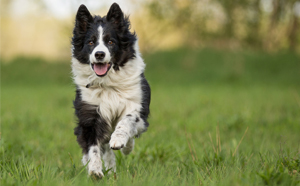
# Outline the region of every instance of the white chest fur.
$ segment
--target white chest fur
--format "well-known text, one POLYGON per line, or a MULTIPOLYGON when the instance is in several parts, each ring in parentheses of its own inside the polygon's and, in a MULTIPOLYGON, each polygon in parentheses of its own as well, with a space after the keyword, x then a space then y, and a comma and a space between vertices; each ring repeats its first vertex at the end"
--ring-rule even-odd
POLYGON ((117 121, 127 114, 135 111, 139 112, 141 108, 141 99, 142 101, 141 86, 138 84, 126 88, 127 89, 122 88, 110 87, 95 87, 93 86, 89 88, 81 87, 82 100, 90 104, 99 106, 99 113, 107 122, 111 124, 115 123, 114 121, 119 122, 117 121))
POLYGON ((142 97, 141 82, 141 75, 144 71, 145 65, 139 54, 136 58, 127 62, 124 67, 120 67, 121 70, 115 71, 112 67, 105 77, 98 77, 88 64, 83 64, 79 62, 76 58, 72 58, 72 69, 73 77, 74 81, 78 87, 81 91, 81 96, 82 100, 90 104, 99 106, 99 113, 108 123, 112 125, 116 122, 124 117, 125 115, 135 111, 139 112, 141 108, 142 97), (87 83, 88 84, 92 85, 88 88, 86 88, 87 83))

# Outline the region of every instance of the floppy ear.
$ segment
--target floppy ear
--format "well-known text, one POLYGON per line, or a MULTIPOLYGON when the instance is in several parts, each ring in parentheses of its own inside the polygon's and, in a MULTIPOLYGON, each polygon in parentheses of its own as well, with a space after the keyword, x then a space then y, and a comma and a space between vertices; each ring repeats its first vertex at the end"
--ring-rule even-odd
POLYGON ((112 21, 115 24, 119 24, 124 22, 124 17, 123 13, 121 9, 117 3, 113 3, 110 8, 107 15, 107 19, 108 21, 112 21))
POLYGON ((75 28, 79 29, 78 30, 78 31, 85 32, 87 31, 88 25, 88 24, 93 22, 93 18, 92 16, 85 5, 82 4, 79 8, 77 12, 76 17, 75 28))

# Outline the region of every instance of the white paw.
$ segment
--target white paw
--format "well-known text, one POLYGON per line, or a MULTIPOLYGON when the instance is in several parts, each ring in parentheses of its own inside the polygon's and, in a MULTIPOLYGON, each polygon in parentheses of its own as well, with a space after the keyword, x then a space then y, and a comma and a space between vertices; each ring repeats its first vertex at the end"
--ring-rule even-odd
POLYGON ((100 179, 104 177, 104 175, 102 171, 103 170, 90 170, 89 172, 89 176, 90 176, 95 179, 100 179))
POLYGON ((114 150, 118 150, 124 147, 126 144, 129 138, 126 134, 117 132, 116 130, 111 136, 111 139, 109 143, 110 144, 110 148, 114 150))
POLYGON ((104 175, 102 171, 102 163, 103 162, 99 161, 95 160, 97 161, 93 161, 89 163, 88 168, 88 172, 89 176, 90 176, 96 179, 100 179, 100 178, 104 177, 104 175))

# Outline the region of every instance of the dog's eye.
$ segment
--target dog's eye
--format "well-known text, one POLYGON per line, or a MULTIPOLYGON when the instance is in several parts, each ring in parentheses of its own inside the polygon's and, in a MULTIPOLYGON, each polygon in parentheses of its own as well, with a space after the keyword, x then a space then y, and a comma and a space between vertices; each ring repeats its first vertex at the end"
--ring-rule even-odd
POLYGON ((91 41, 90 40, 89 45, 93 46, 91 45, 94 45, 94 43, 95 42, 91 41))
POLYGON ((113 41, 108 41, 109 46, 110 45, 113 45, 114 44, 113 41))

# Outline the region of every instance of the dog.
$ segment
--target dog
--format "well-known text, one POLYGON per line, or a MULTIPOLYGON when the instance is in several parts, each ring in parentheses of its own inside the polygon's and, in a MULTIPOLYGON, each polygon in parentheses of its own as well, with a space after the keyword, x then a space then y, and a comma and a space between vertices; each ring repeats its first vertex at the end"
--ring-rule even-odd
POLYGON ((77 11, 71 44, 72 44, 72 57, 71 64, 74 83, 76 84, 76 96, 73 102, 74 107, 77 118, 77 126, 74 130, 74 133, 77 137, 77 142, 81 146, 83 154, 82 163, 87 166, 88 174, 101 178, 105 175, 103 173, 102 160, 104 161, 105 170, 116 173, 116 167, 114 150, 119 150, 126 155, 132 151, 134 146, 134 138, 146 131, 149 125, 148 121, 150 98, 150 87, 144 75, 145 64, 139 51, 138 40, 135 32, 130 32, 130 24, 129 17, 124 15, 118 4, 114 3, 111 6, 106 16, 92 16, 85 5, 81 5, 77 11))

